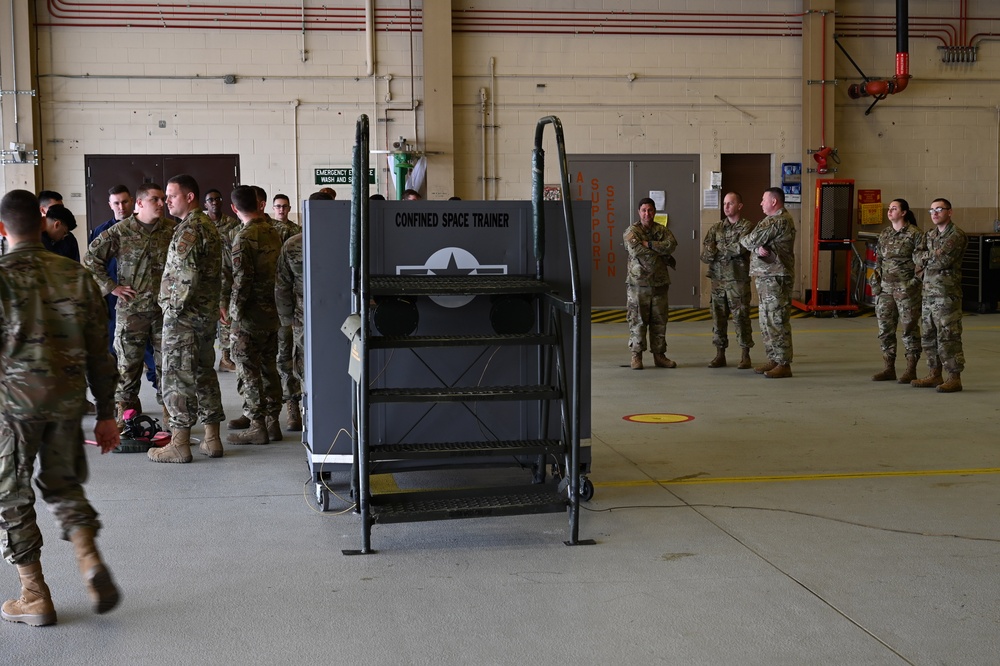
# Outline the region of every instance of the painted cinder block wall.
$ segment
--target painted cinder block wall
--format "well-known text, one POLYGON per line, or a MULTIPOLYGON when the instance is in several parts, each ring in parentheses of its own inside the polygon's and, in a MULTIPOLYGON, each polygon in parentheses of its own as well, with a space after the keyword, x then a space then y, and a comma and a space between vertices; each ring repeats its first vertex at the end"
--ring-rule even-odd
MULTIPOLYGON (((350 165, 355 121, 360 112, 371 115, 375 145, 382 148, 399 137, 422 139, 422 40, 420 32, 381 32, 377 38, 378 65, 375 78, 366 76, 364 38, 361 32, 310 32, 303 38, 308 56, 302 61, 303 35, 260 28, 246 31, 129 28, 124 14, 121 28, 38 27, 38 61, 44 186, 71 195, 84 192, 83 155, 94 153, 240 153, 243 181, 304 198, 313 190, 313 168, 350 165), (223 83, 225 74, 236 74, 236 84, 223 83)), ((746 37, 729 25, 696 37, 665 36, 454 33, 455 195, 479 199, 483 185, 481 89, 488 90, 488 124, 497 126, 496 154, 487 146, 490 192, 505 200, 530 196, 530 154, 536 121, 551 113, 563 119, 570 153, 697 154, 702 185, 725 153, 769 153, 775 181, 782 161, 811 163, 802 140, 802 37, 746 37)), ((997 214, 997 129, 1000 117, 1000 43, 983 41, 976 64, 955 66, 941 63, 936 40, 913 38, 910 45, 912 81, 907 90, 880 103, 865 117, 866 100, 849 100, 845 89, 860 78, 842 53, 835 52, 834 139, 842 160, 838 177, 856 178, 858 187, 883 190, 883 197, 904 196, 919 211, 936 195, 952 199, 958 222, 969 231, 991 230, 997 214)), ((800 0, 686 2, 679 0, 651 0, 614 7, 634 11, 796 14, 803 9, 800 0)), ((890 37, 842 38, 842 43, 869 76, 892 76, 896 43, 890 37)), ((893 0, 837 1, 837 15, 892 15, 893 0)), ((953 16, 958 9, 951 0, 911 1, 910 16, 953 16)), ((534 8, 540 3, 491 1, 452 3, 453 10, 534 8)), ((570 1, 543 3, 567 11, 600 11, 604 2, 570 1)), ((716 211, 701 211, 703 230, 718 218, 716 211)), ((409 2, 379 2, 379 8, 406 8, 409 2)), ((757 215, 757 196, 748 196, 747 210, 757 215)), ((46 20, 45 3, 38 3, 39 22, 46 20)))

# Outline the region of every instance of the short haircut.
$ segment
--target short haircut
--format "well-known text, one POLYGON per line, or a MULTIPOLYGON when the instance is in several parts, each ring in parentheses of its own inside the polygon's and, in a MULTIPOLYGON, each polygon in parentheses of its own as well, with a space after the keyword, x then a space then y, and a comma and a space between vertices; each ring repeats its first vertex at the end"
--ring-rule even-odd
POLYGON ((77 227, 77 222, 73 213, 61 204, 55 204, 48 207, 45 217, 60 222, 71 231, 77 227))
POLYGON ((135 197, 137 200, 146 198, 150 191, 154 191, 164 192, 163 188, 159 185, 155 183, 143 183, 137 188, 135 197))
POLYGON ((764 191, 765 193, 770 194, 783 206, 785 201, 784 191, 779 187, 771 187, 764 191))
POLYGON ((738 203, 743 203, 743 198, 741 194, 739 192, 735 191, 729 191, 723 198, 726 196, 732 195, 736 197, 738 203))
POLYGON ((200 190, 197 181, 191 176, 187 174, 179 174, 169 179, 167 184, 175 184, 184 192, 190 192, 194 194, 196 200, 200 200, 200 190))
POLYGON ((951 209, 952 205, 950 201, 949 200, 944 198, 939 197, 934 199, 932 203, 935 202, 939 201, 943 203, 944 203, 946 208, 951 209))
POLYGON ((231 202, 238 212, 245 213, 255 213, 259 211, 258 204, 259 201, 254 186, 240 185, 232 190, 230 197, 231 202))
POLYGON ((403 199, 410 196, 414 196, 419 199, 422 198, 418 191, 411 189, 405 189, 402 195, 403 199))
POLYGON ((123 184, 117 184, 108 189, 108 197, 112 196, 125 193, 131 195, 129 188, 123 184))
POLYGON ((33 193, 26 190, 16 189, 8 192, 0 201, 0 219, 10 233, 19 236, 26 236, 36 234, 40 232, 42 222, 38 199, 33 193))
POLYGON ((284 194, 278 194, 274 195, 272 202, 272 203, 278 200, 278 199, 282 199, 289 203, 290 205, 290 200, 288 196, 284 194))
POLYGON ((318 191, 311 194, 308 199, 311 201, 320 200, 336 200, 333 196, 326 192, 322 191, 318 191))
POLYGON ((263 188, 259 186, 254 185, 250 186, 256 194, 258 201, 262 201, 266 202, 268 198, 266 192, 263 188))
POLYGON ((656 209, 656 204, 652 199, 648 197, 643 197, 645 198, 640 199, 638 203, 637 209, 642 207, 644 205, 649 205, 653 206, 654 210, 656 209))
POLYGON ((369 200, 379 200, 383 201, 387 200, 385 196, 379 193, 375 193, 375 194, 370 195, 369 200))
POLYGON ((219 195, 221 198, 222 194, 221 191, 216 188, 208 189, 205 193, 205 197, 207 200, 210 196, 210 195, 214 193, 219 195))
POLYGON ((42 190, 38 196, 39 205, 47 205, 57 201, 63 201, 63 196, 58 192, 50 190, 42 190))

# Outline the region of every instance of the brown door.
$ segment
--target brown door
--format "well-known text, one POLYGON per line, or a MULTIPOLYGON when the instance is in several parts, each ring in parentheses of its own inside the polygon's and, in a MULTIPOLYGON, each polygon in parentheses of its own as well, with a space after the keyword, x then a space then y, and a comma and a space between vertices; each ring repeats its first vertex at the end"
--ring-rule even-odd
POLYGON ((87 212, 88 239, 91 231, 112 216, 108 203, 108 190, 115 185, 124 184, 134 193, 139 184, 153 182, 165 187, 166 180, 183 172, 192 175, 200 185, 202 197, 207 189, 218 188, 227 200, 224 204, 224 210, 228 209, 228 197, 233 187, 240 183, 239 154, 222 154, 218 155, 85 155, 85 165, 87 177, 87 212))
POLYGON ((720 199, 719 219, 722 219, 722 200, 725 194, 732 191, 738 192, 742 197, 744 205, 742 213, 746 219, 756 222, 762 220, 764 215, 760 205, 763 193, 768 188, 781 183, 770 183, 771 154, 722 154, 721 159, 722 181, 722 195, 720 199))

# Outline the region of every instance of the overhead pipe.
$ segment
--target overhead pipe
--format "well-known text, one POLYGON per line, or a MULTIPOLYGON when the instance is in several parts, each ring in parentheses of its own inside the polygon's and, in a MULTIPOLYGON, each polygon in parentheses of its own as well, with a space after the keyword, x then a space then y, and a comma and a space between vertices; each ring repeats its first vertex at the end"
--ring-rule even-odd
POLYGON ((908 38, 908 0, 896 0, 897 16, 897 35, 896 72, 893 79, 865 81, 861 84, 852 84, 848 89, 849 96, 853 99, 868 96, 876 97, 876 101, 890 95, 902 92, 907 86, 910 78, 909 69, 908 38))

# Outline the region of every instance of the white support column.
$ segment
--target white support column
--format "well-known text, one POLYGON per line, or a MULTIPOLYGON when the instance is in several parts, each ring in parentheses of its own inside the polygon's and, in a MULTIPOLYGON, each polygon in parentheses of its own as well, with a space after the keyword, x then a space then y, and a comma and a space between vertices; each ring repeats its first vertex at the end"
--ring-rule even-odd
POLYGON ((455 182, 454 147, 454 119, 452 9, 450 0, 425 0, 423 7, 423 17, 424 137, 423 146, 427 153, 427 195, 429 199, 447 199, 454 195, 455 182))
POLYGON ((6 2, 0 8, 0 88, 4 92, 0 98, 0 147, 4 151, 2 168, 4 190, 26 189, 36 193, 39 188, 41 169, 32 164, 31 152, 41 149, 39 138, 38 100, 37 95, 32 95, 37 83, 35 49, 34 3, 6 2), (23 144, 28 156, 25 163, 7 164, 17 158, 5 152, 12 150, 11 144, 23 144))

